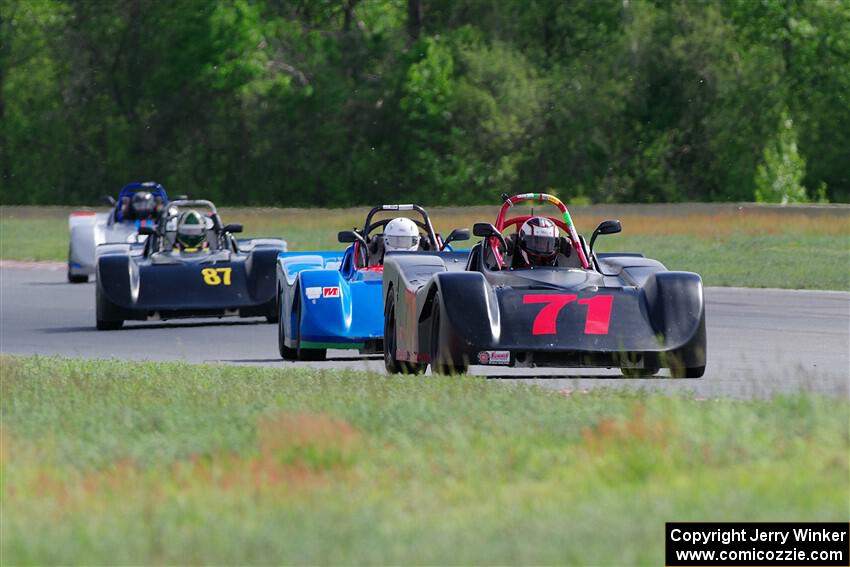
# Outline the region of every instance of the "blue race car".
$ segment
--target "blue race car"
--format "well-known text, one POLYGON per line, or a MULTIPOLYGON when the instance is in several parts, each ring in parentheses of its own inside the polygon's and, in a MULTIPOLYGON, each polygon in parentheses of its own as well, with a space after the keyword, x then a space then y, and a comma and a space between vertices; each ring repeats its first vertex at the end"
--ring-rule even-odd
POLYGON ((363 354, 381 353, 383 349, 384 316, 382 297, 383 258, 389 254, 421 254, 441 256, 447 266, 462 269, 466 264, 468 251, 453 251, 450 245, 452 241, 469 240, 469 229, 456 229, 444 240, 436 233, 425 209, 415 204, 377 206, 368 213, 362 230, 343 231, 338 234, 339 242, 352 244, 343 252, 334 251, 289 253, 279 253, 277 265, 278 339, 281 358, 291 360, 325 360, 327 348, 344 349, 357 349, 363 354), (418 214, 421 219, 410 219, 399 212, 418 214), (375 220, 378 213, 393 217, 375 220))

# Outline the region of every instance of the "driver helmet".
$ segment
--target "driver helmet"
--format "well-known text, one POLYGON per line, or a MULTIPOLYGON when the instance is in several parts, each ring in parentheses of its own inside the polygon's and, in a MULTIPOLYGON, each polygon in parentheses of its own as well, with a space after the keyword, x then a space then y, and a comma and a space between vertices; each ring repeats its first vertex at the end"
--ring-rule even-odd
POLYGON ((201 214, 194 210, 190 210, 181 214, 178 220, 177 227, 177 241, 186 248, 197 248, 206 240, 207 229, 205 221, 201 214))
POLYGON ((557 254, 559 242, 559 233, 556 224, 550 219, 543 217, 532 217, 523 223, 519 231, 518 242, 520 247, 528 257, 529 264, 538 266, 551 265, 557 254))
POLYGON ((391 220, 387 225, 384 231, 384 246, 386 251, 414 251, 418 249, 420 237, 418 228, 414 221, 403 217, 399 217, 391 220))
POLYGON ((152 193, 145 191, 136 192, 132 197, 131 202, 131 208, 136 219, 144 219, 152 217, 156 209, 157 205, 156 201, 152 193))

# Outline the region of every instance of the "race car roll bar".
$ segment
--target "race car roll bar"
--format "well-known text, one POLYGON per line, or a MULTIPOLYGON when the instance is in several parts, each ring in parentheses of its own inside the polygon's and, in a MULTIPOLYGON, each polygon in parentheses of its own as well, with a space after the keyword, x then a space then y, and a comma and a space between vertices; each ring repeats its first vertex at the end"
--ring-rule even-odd
MULTIPOLYGON (((558 219, 551 219, 564 229, 567 233, 584 269, 590 269, 590 265, 586 257, 578 235, 566 205, 555 196, 543 193, 527 193, 506 198, 499 211, 496 222, 495 228, 501 232, 506 227, 505 217, 508 210, 514 205, 527 201, 548 202, 558 208, 563 213, 563 222, 558 219)), ((501 266, 503 261, 498 251, 498 245, 495 239, 491 239, 490 244, 493 251, 501 266)))
MULTIPOLYGON (((145 191, 149 192, 155 196, 160 198, 163 204, 168 204, 169 200, 165 188, 160 184, 153 181, 146 182, 134 182, 124 185, 119 192, 117 200, 109 196, 104 196, 104 202, 114 207, 117 203, 121 203, 124 198, 130 199, 134 193, 145 191)), ((118 206, 115 211, 115 221, 120 222, 124 221, 122 209, 118 206)))
POLYGON ((365 237, 371 225, 371 219, 376 213, 384 211, 416 211, 423 217, 426 231, 431 242, 435 250, 439 250, 439 242, 429 217, 425 209, 419 205, 413 204, 394 204, 390 205, 382 205, 375 207, 368 213, 364 224, 363 235, 365 237))

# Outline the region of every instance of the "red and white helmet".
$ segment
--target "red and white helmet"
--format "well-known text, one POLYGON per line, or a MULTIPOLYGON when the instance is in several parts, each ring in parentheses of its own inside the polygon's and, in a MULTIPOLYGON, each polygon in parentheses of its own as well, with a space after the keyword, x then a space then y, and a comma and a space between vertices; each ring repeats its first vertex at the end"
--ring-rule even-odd
POLYGON ((552 220, 544 217, 532 217, 523 223, 518 234, 518 243, 520 247, 528 256, 531 263, 542 262, 549 262, 555 258, 559 247, 559 234, 557 226, 552 220))
POLYGON ((414 251, 418 249, 420 237, 418 227, 411 219, 400 217, 391 220, 386 226, 383 234, 385 251, 414 251))

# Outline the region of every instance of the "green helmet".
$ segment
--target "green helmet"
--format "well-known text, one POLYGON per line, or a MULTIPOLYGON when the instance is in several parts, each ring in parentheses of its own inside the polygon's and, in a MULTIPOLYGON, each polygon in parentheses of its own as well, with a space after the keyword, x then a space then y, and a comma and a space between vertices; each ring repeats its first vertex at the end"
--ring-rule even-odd
POLYGON ((178 220, 177 231, 177 239, 180 244, 187 248, 196 248, 202 244, 206 237, 207 230, 205 220, 195 209, 182 213, 178 220))

